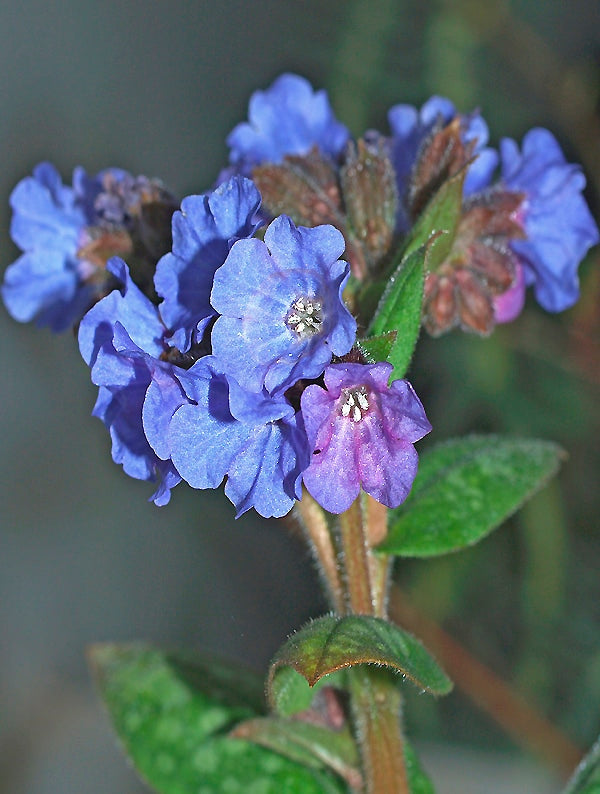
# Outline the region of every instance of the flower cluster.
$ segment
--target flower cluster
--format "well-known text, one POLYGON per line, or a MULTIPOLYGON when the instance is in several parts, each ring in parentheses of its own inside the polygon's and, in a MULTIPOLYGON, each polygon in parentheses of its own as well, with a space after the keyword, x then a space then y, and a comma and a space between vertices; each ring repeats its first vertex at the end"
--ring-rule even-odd
MULTIPOLYGON (((255 237, 260 197, 252 181, 236 175, 208 195, 187 197, 173 217, 173 249, 158 262, 154 287, 162 301, 157 305, 133 283, 124 260, 112 257, 106 267, 120 286, 86 313, 79 328, 80 350, 100 391, 94 412, 110 428, 114 457, 132 477, 159 481, 154 500, 159 505, 168 501, 170 489, 182 479, 195 488, 216 488, 226 478, 225 492, 240 514, 252 507, 265 517, 285 515, 301 495, 302 476, 309 471, 313 451, 305 423, 313 422, 313 409, 298 405, 306 383, 327 394, 317 382, 332 369, 343 367, 350 389, 371 388, 372 374, 365 364, 329 365, 333 356, 340 360, 353 349, 357 327, 341 296, 349 275, 348 263, 340 259, 345 246, 342 234, 332 226, 298 227, 285 215, 275 219, 255 237)), ((398 460, 390 458, 391 486, 384 490, 361 471, 329 483, 326 491, 339 493, 335 503, 319 496, 319 487, 308 486, 329 510, 344 509, 357 496, 360 485, 392 506, 404 499, 417 468, 412 443, 430 429, 416 395, 396 397, 397 386, 387 389, 387 373, 378 386, 400 416, 405 409, 420 417, 420 433, 402 428, 400 439, 392 431, 382 444, 391 450, 400 445, 412 464, 403 470, 393 468, 398 460)), ((331 421, 358 426, 362 417, 332 405, 331 421)))
POLYGON ((239 125, 228 139, 232 167, 246 169, 262 191, 264 206, 274 214, 285 212, 300 222, 331 222, 345 234, 347 257, 357 278, 385 273, 395 245, 401 244, 441 187, 451 179, 463 179, 463 201, 458 222, 450 232, 454 241, 446 258, 427 274, 423 315, 425 329, 436 336, 458 326, 484 335, 490 333, 496 323, 513 320, 522 310, 526 285, 533 285, 538 302, 548 311, 562 311, 575 303, 579 294, 577 270, 588 249, 599 241, 599 232, 582 195, 585 179, 579 167, 567 163, 555 138, 547 130, 534 129, 525 136, 521 152, 513 140, 502 139, 499 153, 488 146, 488 127, 479 113, 460 114, 449 99, 434 96, 419 109, 399 104, 389 110, 390 135, 382 136, 370 130, 357 145, 363 156, 356 165, 357 149, 319 94, 308 100, 310 87, 300 76, 283 75, 266 91, 255 94, 250 104, 250 123, 239 125), (287 99, 298 94, 305 98, 290 108, 287 99), (374 234, 386 244, 377 248, 372 243, 374 234), (274 119, 284 117, 287 124, 276 125, 274 119), (390 190, 390 181, 395 185, 395 196, 390 190))
POLYGON ((488 130, 480 114, 460 115, 449 100, 434 96, 421 109, 399 104, 389 111, 390 135, 369 132, 356 142, 334 115, 326 95, 295 75, 283 75, 267 90, 251 97, 248 122, 240 123, 229 136, 230 163, 211 192, 185 197, 177 209, 175 199, 159 182, 111 168, 90 179, 80 168, 67 188, 52 165, 42 164, 12 192, 12 237, 24 253, 6 272, 2 294, 10 313, 20 321, 36 320, 57 331, 78 325, 80 351, 99 390, 94 412, 110 430, 113 457, 131 477, 156 483, 154 502, 164 505, 181 479, 195 488, 217 488, 222 482, 239 515, 252 507, 265 517, 285 515, 302 495, 302 485, 329 512, 344 512, 363 490, 391 508, 405 500, 416 474, 417 457, 413 444, 432 429, 409 382, 397 379, 391 363, 371 359, 357 335, 371 320, 360 300, 370 279, 382 284, 441 191, 458 184, 457 211, 445 257, 425 276, 423 324, 434 336, 457 326, 483 334, 518 315, 529 283, 544 309, 560 311, 578 299, 577 267, 599 233, 582 196, 584 179, 578 167, 567 164, 553 136, 543 129, 526 135, 521 153, 514 141, 503 141, 499 153, 487 146, 488 130))

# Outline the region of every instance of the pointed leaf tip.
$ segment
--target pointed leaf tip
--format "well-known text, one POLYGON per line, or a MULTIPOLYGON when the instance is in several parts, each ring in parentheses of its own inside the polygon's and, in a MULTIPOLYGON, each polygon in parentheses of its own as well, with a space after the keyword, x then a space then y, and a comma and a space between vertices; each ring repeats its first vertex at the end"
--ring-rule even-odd
POLYGON ((475 543, 501 524, 542 487, 557 471, 566 454, 559 445, 547 441, 476 435, 453 440, 435 446, 420 456, 419 468, 411 493, 404 503, 390 513, 388 536, 377 550, 390 554, 412 557, 428 557, 452 552, 475 543))

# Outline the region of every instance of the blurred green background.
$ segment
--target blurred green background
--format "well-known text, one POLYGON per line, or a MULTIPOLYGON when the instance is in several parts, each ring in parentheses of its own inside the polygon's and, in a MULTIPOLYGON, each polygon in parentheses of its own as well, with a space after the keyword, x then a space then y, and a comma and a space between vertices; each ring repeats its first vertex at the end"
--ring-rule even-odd
MULTIPOLYGON (((0 117, 2 269, 18 255, 8 236, 8 195, 15 183, 43 158, 56 163, 66 180, 77 163, 92 172, 111 165, 161 178, 180 195, 207 190, 226 160, 225 134, 246 115, 248 96, 283 71, 296 71, 329 90, 337 114, 358 134, 370 125, 385 130, 387 108, 398 101, 420 104, 434 92, 451 97, 462 111, 480 107, 490 126, 493 143, 541 124, 556 132, 570 160, 583 163, 589 178, 588 198, 597 218, 600 192, 600 26, 597 0, 481 2, 443 0, 195 2, 47 2, 24 0, 0 5, 0 117)), ((166 509, 147 503, 151 488, 128 478, 110 459, 108 435, 90 413, 96 396, 73 338, 15 324, 0 311, 0 438, 0 778, 2 790, 16 794, 120 794, 144 791, 115 749, 87 677, 83 648, 92 641, 142 638, 169 645, 190 644, 242 659, 260 670, 288 633, 324 608, 305 548, 279 524, 248 515, 235 522, 231 506, 219 493, 199 493, 180 485, 166 509)), ((397 576, 413 601, 583 748, 600 732, 600 539, 596 517, 599 513, 600 271, 597 251, 581 268, 583 299, 572 311, 554 318, 532 304, 517 321, 484 341, 456 333, 438 341, 423 338, 410 376, 434 426, 431 442, 472 431, 506 431, 558 440, 570 455, 559 479, 537 497, 511 523, 469 552, 435 561, 399 565, 397 576)), ((445 794, 460 792, 557 791, 555 779, 542 763, 522 762, 514 742, 460 692, 438 702, 411 696, 407 720, 445 794), (500 771, 490 783, 489 763, 500 771)))

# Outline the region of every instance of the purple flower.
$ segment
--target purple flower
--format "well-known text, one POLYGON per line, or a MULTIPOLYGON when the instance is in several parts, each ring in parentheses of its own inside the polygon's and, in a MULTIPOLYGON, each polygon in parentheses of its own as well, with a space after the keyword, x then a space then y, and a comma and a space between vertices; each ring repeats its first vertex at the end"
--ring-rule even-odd
POLYGON ((167 439, 170 418, 180 406, 188 401, 186 390, 189 378, 186 370, 170 362, 166 331, 157 309, 132 281, 126 263, 114 257, 106 266, 122 285, 121 290, 116 290, 99 302, 84 316, 79 329, 79 342, 82 356, 91 368, 92 381, 101 388, 93 414, 103 421, 111 435, 113 460, 123 466, 125 472, 134 478, 159 483, 153 498, 157 505, 167 504, 171 490, 181 479, 171 462, 167 439))
POLYGON ((166 205, 175 209, 176 200, 160 181, 152 179, 142 175, 134 176, 124 170, 112 168, 102 172, 99 176, 102 188, 95 198, 93 208, 99 222, 106 226, 119 226, 125 228, 131 228, 145 208, 152 204, 166 205))
POLYGON ((525 279, 523 269, 520 264, 516 263, 515 268, 515 274, 512 286, 506 291, 498 295, 494 296, 493 301, 494 319, 496 323, 505 323, 512 322, 521 312, 523 308, 525 299, 525 279))
POLYGON ((253 507, 264 517, 280 517, 289 512, 301 491, 301 473, 308 463, 309 454, 301 419, 282 395, 255 394, 244 391, 233 378, 223 373, 219 363, 211 356, 196 362, 187 374, 193 378, 189 393, 194 403, 181 406, 170 420, 169 439, 172 460, 181 476, 194 488, 217 488, 226 476, 225 493, 236 507, 238 516, 253 507))
POLYGON ((524 136, 521 153, 515 141, 506 138, 501 142, 502 180, 510 190, 521 192, 525 195, 518 217, 527 238, 512 241, 511 246, 523 268, 525 283, 521 286, 514 284, 513 301, 517 292, 523 293, 526 285, 534 285, 536 300, 548 311, 559 312, 573 305, 579 297, 578 267, 589 248, 599 241, 598 228, 582 195, 585 178, 579 166, 567 163, 557 141, 549 131, 535 127, 524 136))
POLYGON ((308 385, 301 398, 302 412, 312 456, 310 464, 303 474, 304 483, 311 495, 329 512, 340 513, 348 509, 358 495, 361 488, 387 507, 396 507, 406 499, 417 471, 418 457, 412 444, 432 430, 422 405, 408 382, 400 379, 387 386, 392 367, 388 362, 373 365, 351 364, 335 364, 326 368, 324 378, 326 390, 317 385, 308 385))
POLYGON ((249 104, 249 121, 238 124, 228 136, 227 143, 230 148, 230 162, 243 173, 249 174, 254 166, 264 162, 278 163, 287 155, 305 155, 313 146, 335 159, 340 155, 349 137, 349 130, 335 118, 326 93, 322 91, 314 92, 308 81, 297 75, 283 74, 265 91, 256 91, 251 97, 249 104))
POLYGON ((346 247, 342 234, 332 226, 324 225, 313 228, 296 227, 287 216, 279 216, 266 229, 263 242, 257 239, 240 240, 234 244, 224 264, 215 273, 211 302, 219 315, 212 332, 213 352, 226 371, 249 391, 260 392, 264 387, 269 393, 288 387, 301 378, 314 378, 319 376, 334 354, 340 356, 348 353, 354 343, 356 322, 343 303, 341 295, 349 275, 348 264, 339 258, 346 247))
POLYGON ((12 218, 11 235, 24 254, 6 270, 2 293, 6 306, 15 319, 25 322, 35 319, 41 325, 48 325, 53 331, 61 331, 76 323, 93 304, 117 285, 105 266, 110 255, 122 255, 135 264, 140 283, 151 280, 146 271, 153 271, 156 261, 170 246, 170 218, 175 207, 173 198, 159 183, 143 177, 135 178, 121 169, 108 169, 90 178, 81 167, 74 171, 72 187, 64 186, 56 169, 50 163, 43 163, 34 168, 33 176, 22 179, 11 195, 12 218))
POLYGON ((189 196, 182 201, 180 211, 174 213, 172 221, 173 233, 173 249, 159 261, 154 281, 157 293, 164 299, 161 305, 161 316, 167 327, 173 330, 172 344, 184 353, 201 338, 206 320, 216 314, 209 301, 215 271, 225 260, 232 243, 238 239, 252 236, 258 225, 255 217, 260 204, 260 195, 251 181, 238 176, 231 179, 209 194, 189 196))
MULTIPOLYGON (((464 186, 464 195, 469 195, 488 186, 498 162, 498 156, 495 150, 486 146, 489 137, 487 124, 477 111, 467 115, 457 114, 454 104, 448 99, 434 95, 418 110, 413 106, 402 104, 392 107, 387 115, 392 133, 391 144, 391 155, 397 177, 398 194, 401 200, 405 197, 409 186, 411 173, 417 161, 421 146, 436 126, 444 127, 458 115, 461 123, 461 137, 464 143, 475 141, 474 153, 477 159, 469 166, 464 186)), ((401 202, 398 224, 398 230, 406 232, 411 226, 407 209, 401 202)))

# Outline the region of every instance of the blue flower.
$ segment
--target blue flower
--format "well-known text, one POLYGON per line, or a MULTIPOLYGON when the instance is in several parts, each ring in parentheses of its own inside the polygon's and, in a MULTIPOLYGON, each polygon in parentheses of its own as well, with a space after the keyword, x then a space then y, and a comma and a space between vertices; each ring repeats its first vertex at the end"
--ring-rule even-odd
POLYGON ((103 421, 111 435, 113 460, 121 465, 129 477, 159 483, 153 498, 159 506, 168 502, 171 488, 181 480, 170 459, 168 444, 168 422, 179 406, 189 401, 186 390, 189 378, 186 370, 169 361, 169 348, 165 328, 157 309, 132 281, 126 263, 114 257, 106 266, 122 286, 100 301, 84 316, 79 329, 79 343, 82 356, 91 368, 92 381, 101 388, 93 414, 103 421))
MULTIPOLYGON (((502 179, 507 188, 524 194, 524 199, 517 217, 525 231, 526 239, 512 241, 511 246, 523 268, 526 285, 534 285, 536 300, 548 311, 559 312, 573 305, 579 297, 578 267, 589 248, 599 241, 599 231, 582 194, 586 180, 579 166, 567 163, 557 141, 549 131, 535 127, 524 136, 521 152, 513 139, 503 139, 501 143, 502 179)), ((525 288, 524 284, 520 289, 522 294, 525 288)))
POLYGON ((416 162, 422 145, 429 135, 438 125, 445 126, 458 116, 461 124, 461 137, 464 143, 475 141, 474 153, 477 157, 469 167, 464 186, 465 196, 477 192, 488 186, 498 162, 498 156, 495 150, 486 146, 489 136, 487 124, 477 111, 469 115, 457 114, 454 104, 448 99, 434 95, 419 110, 411 105, 401 104, 392 107, 387 115, 392 133, 391 144, 391 157, 396 171, 398 191, 401 202, 397 231, 406 232, 410 226, 407 208, 402 206, 402 200, 405 196, 409 187, 411 173, 416 162))
POLYGON ((142 177, 135 178, 121 169, 108 169, 91 178, 80 168, 75 169, 72 187, 64 186, 56 169, 50 163, 43 163, 34 168, 33 176, 22 179, 11 195, 12 218, 11 236, 24 253, 6 271, 1 294, 12 317, 23 322, 34 320, 56 331, 61 331, 78 322, 91 306, 115 287, 115 280, 104 268, 111 255, 121 255, 136 263, 136 279, 141 283, 148 282, 157 260, 170 246, 170 220, 176 201, 158 182, 142 177))
POLYGON ((26 322, 36 319, 39 325, 47 325, 54 331, 62 331, 80 319, 92 303, 97 286, 86 281, 87 269, 77 254, 82 241, 82 233, 89 220, 86 211, 86 197, 73 188, 63 185, 59 174, 50 163, 42 163, 34 169, 33 176, 23 179, 12 192, 10 202, 13 213, 10 236, 24 253, 7 269, 2 290, 2 297, 9 312, 17 321, 26 322))
POLYGON ((247 179, 237 176, 222 184, 210 194, 185 197, 181 204, 181 210, 174 213, 172 221, 173 233, 173 249, 158 262, 154 281, 157 293, 164 299, 161 305, 161 316, 164 322, 173 332, 172 343, 183 353, 201 338, 207 320, 216 314, 209 300, 215 271, 225 261, 231 245, 235 240, 251 236, 257 228, 256 213, 260 205, 260 195, 253 183, 247 179))
POLYGON ((341 295, 349 275, 348 264, 339 258, 346 247, 342 234, 332 226, 324 225, 312 228, 296 227, 287 216, 279 216, 266 229, 263 242, 257 239, 240 240, 234 244, 224 264, 215 273, 211 302, 219 315, 212 332, 213 352, 226 371, 249 391, 260 392, 264 387, 269 393, 288 387, 301 378, 318 378, 334 354, 340 356, 349 352, 355 340, 356 322, 343 303, 341 295))
POLYGON ((97 400, 91 415, 98 417, 108 428, 112 440, 111 453, 116 464, 122 464, 124 471, 132 478, 155 483, 156 489, 151 498, 157 506, 164 506, 170 501, 170 490, 182 480, 169 459, 165 462, 153 454, 141 429, 141 414, 146 392, 144 381, 140 376, 144 368, 131 367, 130 382, 127 387, 117 388, 100 387, 97 400))
POLYGON ((348 509, 359 493, 361 488, 387 507, 396 507, 406 499, 417 471, 418 457, 413 444, 432 429, 422 405, 408 382, 399 379, 387 386, 392 366, 386 362, 373 365, 351 364, 335 364, 326 368, 324 378, 326 390, 317 385, 309 385, 301 395, 302 412, 312 456, 310 464, 303 474, 304 484, 313 497, 329 512, 340 513, 348 509))
POLYGON ((256 91, 251 97, 249 105, 249 121, 238 124, 228 136, 227 143, 230 148, 230 162, 243 173, 250 174, 253 167, 264 162, 278 163, 287 155, 305 155, 314 145, 323 153, 335 159, 341 154, 349 137, 349 130, 335 118, 326 93, 322 91, 314 92, 308 81, 297 75, 283 74, 265 91, 256 91))
POLYGON ((253 507, 264 517, 279 517, 285 515, 300 496, 302 471, 308 463, 309 455, 304 431, 299 417, 283 395, 255 394, 243 390, 232 377, 224 373, 218 361, 211 356, 197 362, 187 373, 193 379, 189 393, 194 403, 182 405, 170 419, 169 444, 172 459, 179 474, 194 488, 217 488, 226 476, 225 493, 236 507, 238 516, 253 507))

